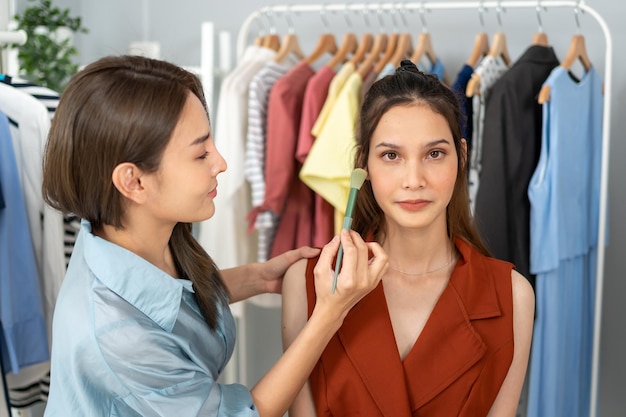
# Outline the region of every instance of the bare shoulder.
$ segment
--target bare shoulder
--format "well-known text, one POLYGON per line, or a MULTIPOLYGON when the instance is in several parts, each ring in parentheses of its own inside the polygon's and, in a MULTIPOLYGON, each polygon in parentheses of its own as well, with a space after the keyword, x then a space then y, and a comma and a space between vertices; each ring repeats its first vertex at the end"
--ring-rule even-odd
POLYGON ((298 293, 302 292, 306 293, 306 278, 305 276, 308 259, 300 259, 292 264, 285 273, 282 289, 283 298, 288 297, 297 296, 298 293))
POLYGON ((512 284, 513 305, 515 310, 520 311, 519 309, 525 310, 529 310, 534 314, 535 297, 533 288, 527 278, 526 278, 516 270, 512 270, 511 274, 512 284))
POLYGON ((290 266, 286 272, 283 280, 282 291, 282 336, 284 350, 290 345, 300 332, 307 322, 308 316, 306 286, 306 276, 305 276, 308 259, 301 259, 290 266))

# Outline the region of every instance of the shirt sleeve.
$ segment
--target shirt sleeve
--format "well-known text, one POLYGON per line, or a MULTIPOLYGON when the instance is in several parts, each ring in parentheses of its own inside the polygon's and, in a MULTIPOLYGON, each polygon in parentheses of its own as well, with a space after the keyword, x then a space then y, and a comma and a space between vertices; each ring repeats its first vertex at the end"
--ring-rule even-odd
POLYGON ((232 384, 224 385, 211 380, 195 379, 156 391, 152 391, 143 395, 131 394, 117 399, 112 403, 111 417, 144 416, 162 416, 245 417, 259 417, 258 413, 247 388, 239 384, 232 384))
POLYGON ((258 413, 249 390, 245 386, 238 384, 221 384, 217 382, 224 353, 210 340, 184 339, 174 333, 169 333, 156 326, 126 327, 122 324, 115 330, 105 332, 98 337, 100 350, 108 366, 119 383, 115 397, 111 405, 111 416, 164 416, 189 417, 193 416, 214 417, 258 417, 258 413))

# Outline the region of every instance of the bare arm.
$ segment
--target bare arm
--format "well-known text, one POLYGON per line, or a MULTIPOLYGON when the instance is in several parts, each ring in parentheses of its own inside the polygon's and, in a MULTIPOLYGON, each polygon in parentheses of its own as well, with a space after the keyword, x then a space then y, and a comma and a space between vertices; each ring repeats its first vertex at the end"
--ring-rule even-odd
MULTIPOLYGON (((282 331, 283 349, 285 350, 290 346, 307 323, 308 305, 306 290, 306 279, 305 275, 307 262, 305 259, 297 262, 289 269, 285 275, 285 280, 283 286, 282 309, 282 331)), ((289 417, 316 417, 315 407, 308 380, 289 408, 289 417)))
POLYGON ((307 247, 302 247, 284 253, 271 259, 266 262, 260 263, 252 263, 237 267, 221 270, 222 276, 231 296, 230 302, 232 303, 243 300, 255 295, 266 293, 280 293, 282 286, 283 276, 286 270, 295 262, 303 258, 310 258, 319 254, 319 249, 307 247))
POLYGON ((514 342, 514 353, 511 365, 494 403, 487 417, 515 417, 528 364, 532 335, 535 303, 533 290, 527 279, 513 269, 512 276, 513 310, 514 342))
POLYGON ((285 413, 303 386, 329 340, 339 328, 348 312, 357 302, 378 284, 387 267, 387 257, 378 243, 365 243, 356 232, 344 230, 341 234, 341 240, 344 250, 344 257, 335 293, 331 295, 331 286, 333 278, 332 261, 339 247, 339 239, 334 239, 323 249, 314 272, 317 301, 311 317, 283 355, 251 391, 255 403, 262 417, 280 417, 285 413), (368 249, 374 253, 372 260, 368 262, 368 249))

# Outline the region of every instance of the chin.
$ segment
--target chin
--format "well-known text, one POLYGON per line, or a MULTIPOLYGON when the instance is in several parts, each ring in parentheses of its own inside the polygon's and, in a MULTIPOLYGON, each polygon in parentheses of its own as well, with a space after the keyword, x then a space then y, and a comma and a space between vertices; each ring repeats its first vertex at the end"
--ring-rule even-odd
POLYGON ((193 216, 189 216, 185 221, 185 222, 190 223, 195 223, 204 221, 209 219, 213 217, 215 213, 215 210, 213 206, 211 209, 198 210, 193 216))
POLYGON ((193 221, 195 222, 199 222, 203 221, 208 220, 213 217, 213 216, 215 212, 213 209, 211 212, 206 214, 206 215, 201 217, 200 219, 196 220, 193 221))

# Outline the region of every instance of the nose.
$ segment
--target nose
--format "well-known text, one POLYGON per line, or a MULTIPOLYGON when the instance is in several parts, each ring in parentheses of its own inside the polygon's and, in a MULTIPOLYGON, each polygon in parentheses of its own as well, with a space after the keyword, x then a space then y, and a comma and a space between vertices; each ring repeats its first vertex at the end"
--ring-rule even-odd
POLYGON ((404 189, 413 190, 418 189, 423 187, 425 182, 424 177, 422 174, 422 167, 419 161, 415 160, 409 160, 404 164, 405 169, 403 171, 402 186, 404 189))
POLYGON ((215 147, 213 151, 214 153, 214 160, 212 165, 211 170, 213 176, 217 176, 220 173, 224 172, 227 168, 227 164, 225 160, 216 148, 215 147))

